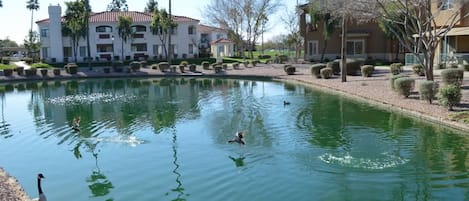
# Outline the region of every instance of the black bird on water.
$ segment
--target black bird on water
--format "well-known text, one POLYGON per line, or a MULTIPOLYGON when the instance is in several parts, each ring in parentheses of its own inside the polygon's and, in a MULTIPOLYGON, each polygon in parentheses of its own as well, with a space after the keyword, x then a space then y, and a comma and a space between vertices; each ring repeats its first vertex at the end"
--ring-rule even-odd
POLYGON ((245 145, 246 144, 244 140, 245 134, 245 132, 236 132, 235 135, 235 137, 227 142, 231 143, 235 142, 243 145, 245 145))

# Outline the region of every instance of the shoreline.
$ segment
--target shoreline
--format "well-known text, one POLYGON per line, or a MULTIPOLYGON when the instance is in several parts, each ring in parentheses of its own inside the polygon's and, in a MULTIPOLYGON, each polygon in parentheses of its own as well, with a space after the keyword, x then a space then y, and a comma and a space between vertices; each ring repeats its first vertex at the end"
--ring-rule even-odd
MULTIPOLYGON (((288 83, 294 83, 304 85, 327 93, 331 93, 346 97, 376 107, 404 114, 423 121, 428 121, 442 126, 451 128, 465 132, 469 132, 469 125, 459 122, 452 121, 447 117, 451 112, 445 108, 437 104, 437 99, 431 104, 418 99, 417 91, 419 87, 416 87, 411 95, 407 98, 400 97, 389 88, 389 72, 388 68, 378 67, 372 77, 365 78, 360 76, 347 76, 347 82, 342 82, 337 75, 330 79, 317 79, 312 76, 310 70, 310 64, 294 64, 294 66, 298 66, 294 75, 287 75, 283 69, 283 64, 259 64, 258 66, 238 69, 230 69, 222 73, 217 74, 212 70, 200 70, 200 73, 193 73, 189 72, 185 73, 174 73, 164 72, 147 68, 142 68, 139 72, 125 73, 104 73, 101 67, 94 67, 91 71, 86 67, 81 67, 77 75, 66 74, 64 70, 61 70, 61 75, 55 76, 50 70, 45 78, 39 74, 32 77, 20 76, 16 75, 6 77, 0 74, 0 84, 4 84, 21 83, 31 81, 39 82, 42 81, 59 81, 79 79, 116 78, 156 78, 173 77, 180 78, 184 77, 191 78, 203 77, 214 78, 232 78, 241 79, 245 78, 260 79, 270 79, 288 83)), ((0 169, 0 200, 23 201, 29 201, 30 199, 24 190, 15 178, 7 173, 1 166, 0 169)), ((465 72, 462 88, 462 98, 459 106, 455 107, 455 111, 469 111, 469 72, 465 72)), ((410 76, 416 80, 415 86, 418 86, 418 82, 425 78, 414 75, 410 76)), ((440 81, 439 75, 439 71, 435 69, 435 81, 440 81)), ((404 73, 412 73, 408 68, 404 73)), ((36 175, 32 175, 32 182, 36 175)))

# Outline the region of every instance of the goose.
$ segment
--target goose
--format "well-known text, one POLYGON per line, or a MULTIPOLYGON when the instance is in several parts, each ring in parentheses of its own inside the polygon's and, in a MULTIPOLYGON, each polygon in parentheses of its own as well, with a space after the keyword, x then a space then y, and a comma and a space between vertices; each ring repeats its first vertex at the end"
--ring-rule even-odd
POLYGON ((45 178, 42 173, 39 173, 37 177, 38 190, 39 194, 39 198, 33 199, 33 201, 47 201, 47 199, 45 195, 42 190, 41 185, 41 179, 44 179, 45 178))
POLYGON ((235 142, 240 144, 245 145, 244 136, 245 136, 245 132, 236 132, 235 135, 235 137, 227 142, 231 143, 235 142))
POLYGON ((80 131, 79 125, 80 121, 80 117, 76 117, 78 118, 74 118, 73 122, 72 129, 76 131, 80 131))
POLYGON ((290 105, 290 102, 284 100, 283 102, 284 106, 286 105, 290 105))

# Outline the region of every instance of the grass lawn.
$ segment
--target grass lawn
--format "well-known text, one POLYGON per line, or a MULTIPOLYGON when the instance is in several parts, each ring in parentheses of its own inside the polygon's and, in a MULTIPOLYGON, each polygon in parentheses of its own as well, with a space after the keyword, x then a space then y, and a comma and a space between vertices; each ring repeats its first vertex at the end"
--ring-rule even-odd
POLYGON ((12 69, 16 67, 15 65, 7 64, 0 64, 0 70, 7 69, 12 69))

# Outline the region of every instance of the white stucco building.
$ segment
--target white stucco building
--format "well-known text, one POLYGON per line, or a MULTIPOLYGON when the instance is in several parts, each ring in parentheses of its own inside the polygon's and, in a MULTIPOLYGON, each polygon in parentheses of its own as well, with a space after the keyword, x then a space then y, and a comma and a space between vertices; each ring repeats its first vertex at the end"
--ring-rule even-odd
POLYGON ((199 47, 199 52, 202 54, 211 53, 211 56, 216 58, 220 57, 229 56, 234 56, 235 49, 234 42, 228 39, 228 31, 225 29, 199 24, 197 28, 200 40, 199 47))
MULTIPOLYGON (((93 61, 104 61, 113 59, 122 59, 122 50, 126 59, 137 59, 141 57, 146 57, 150 59, 164 59, 165 55, 162 43, 158 35, 154 35, 150 28, 152 14, 148 13, 133 11, 124 11, 118 12, 106 11, 91 14, 89 22, 90 51, 93 61), (133 38, 125 42, 122 49, 122 40, 119 36, 117 26, 118 16, 130 16, 132 19, 133 38)), ((74 55, 70 37, 66 37, 62 35, 62 23, 64 19, 62 15, 62 8, 59 5, 55 6, 48 6, 49 18, 42 20, 36 22, 40 31, 41 53, 41 58, 49 62, 59 62, 74 61, 73 55, 74 55)), ((171 48, 165 47, 169 50, 173 50, 173 58, 192 58, 198 56, 201 36, 197 31, 199 20, 186 17, 173 15, 173 19, 177 24, 177 28, 174 29, 171 36, 171 48)), ((77 50, 77 60, 80 62, 85 61, 87 55, 86 38, 80 38, 79 44, 77 50)))

